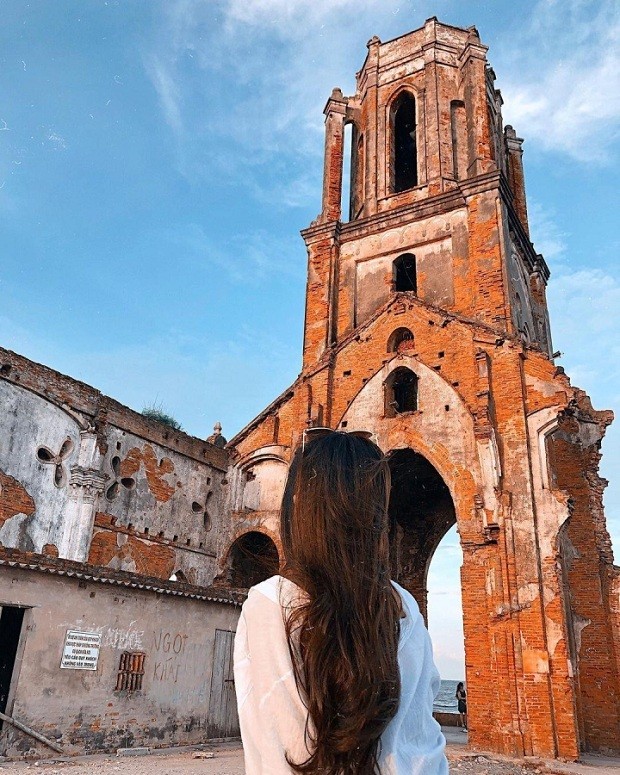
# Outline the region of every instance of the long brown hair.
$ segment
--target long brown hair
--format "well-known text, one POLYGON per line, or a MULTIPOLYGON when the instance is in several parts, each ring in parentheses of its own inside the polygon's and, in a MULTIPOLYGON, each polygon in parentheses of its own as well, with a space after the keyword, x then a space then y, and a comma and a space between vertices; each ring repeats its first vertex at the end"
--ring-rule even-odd
POLYGON ((342 432, 330 432, 312 439, 294 455, 284 495, 281 514, 281 529, 286 575, 306 592, 302 602, 285 613, 286 632, 298 689, 309 713, 304 736, 310 755, 304 762, 287 762, 295 772, 307 775, 373 775, 378 772, 381 734, 399 709, 400 681, 397 657, 400 623, 400 606, 390 583, 387 502, 389 487, 389 466, 380 449, 371 440, 342 432))

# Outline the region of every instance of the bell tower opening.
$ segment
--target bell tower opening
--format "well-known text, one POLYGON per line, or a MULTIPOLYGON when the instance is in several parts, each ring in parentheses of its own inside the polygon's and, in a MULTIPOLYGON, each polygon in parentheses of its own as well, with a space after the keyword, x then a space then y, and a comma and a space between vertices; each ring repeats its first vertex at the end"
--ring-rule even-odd
POLYGON ((364 135, 358 128, 356 124, 352 124, 351 149, 350 160, 350 188, 349 211, 349 219, 352 221, 360 217, 363 211, 364 201, 365 161, 365 150, 364 135))
POLYGON ((418 183, 417 162, 416 113, 415 97, 408 92, 403 92, 394 102, 391 109, 393 188, 393 193, 399 193, 415 187, 418 183))
POLYGON ((417 292, 417 284, 416 261, 414 254, 407 253, 400 256, 393 262, 393 289, 397 292, 417 292))
POLYGON ((385 417, 395 417, 406 412, 415 412, 418 408, 418 378, 416 374, 406 367, 398 367, 390 374, 385 383, 385 417))

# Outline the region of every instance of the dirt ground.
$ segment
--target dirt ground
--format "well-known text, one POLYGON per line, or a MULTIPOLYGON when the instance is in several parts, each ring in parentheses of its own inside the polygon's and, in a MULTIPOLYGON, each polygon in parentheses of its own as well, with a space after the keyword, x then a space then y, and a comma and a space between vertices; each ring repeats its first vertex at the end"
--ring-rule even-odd
MULTIPOLYGON (((10 762, 0 763, 0 775, 34 775, 39 772, 43 775, 156 775, 244 775, 243 754, 238 743, 205 746, 200 750, 176 750, 162 753, 156 752, 142 756, 123 756, 99 755, 66 760, 45 760, 33 762, 10 762)), ((469 752, 461 746, 455 747, 449 746, 450 773, 456 775, 546 775, 557 774, 568 775, 572 773, 599 775, 612 771, 605 768, 576 765, 560 765, 531 762, 523 763, 495 759, 488 756, 469 752)), ((613 767, 613 773, 620 775, 620 768, 613 767)))

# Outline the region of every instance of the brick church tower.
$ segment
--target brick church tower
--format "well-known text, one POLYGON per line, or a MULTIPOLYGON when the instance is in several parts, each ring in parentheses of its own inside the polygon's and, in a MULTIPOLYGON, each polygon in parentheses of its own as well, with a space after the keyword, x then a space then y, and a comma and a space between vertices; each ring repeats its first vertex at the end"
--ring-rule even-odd
POLYGON ((605 482, 598 477, 599 447, 612 413, 593 410, 590 401, 553 362, 545 289, 550 272, 529 238, 520 140, 511 127, 502 127, 501 98, 476 29, 454 28, 430 18, 421 28, 384 44, 373 37, 351 98, 335 89, 327 103, 323 201, 320 216, 302 233, 308 249, 308 273, 302 372, 294 384, 230 442, 235 461, 230 480, 231 532, 220 548, 222 579, 246 587, 278 568, 278 511, 289 460, 306 426, 369 430, 391 461, 393 484, 390 504, 394 576, 412 592, 426 613, 426 574, 435 549, 456 522, 463 551, 462 590, 471 746, 513 754, 576 757, 580 750, 618 750, 620 743, 620 583, 601 506, 605 482), (351 177, 348 221, 340 213, 346 124, 351 124, 351 177))

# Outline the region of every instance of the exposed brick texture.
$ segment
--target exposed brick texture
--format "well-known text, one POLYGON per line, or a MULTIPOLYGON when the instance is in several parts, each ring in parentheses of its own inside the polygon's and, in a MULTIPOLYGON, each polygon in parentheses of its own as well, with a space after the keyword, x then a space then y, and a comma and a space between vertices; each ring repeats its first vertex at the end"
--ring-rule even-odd
POLYGON ((456 521, 463 551, 462 591, 471 746, 507 753, 575 758, 581 750, 618 750, 620 714, 618 570, 614 565, 602 509, 603 481, 598 477, 599 446, 612 414, 597 411, 553 362, 545 288, 550 272, 529 241, 520 140, 511 128, 502 129, 501 100, 476 31, 451 27, 431 19, 420 29, 384 44, 373 37, 353 96, 328 101, 323 211, 303 235, 309 251, 303 370, 296 382, 229 443, 233 458, 230 535, 220 555, 221 579, 235 573, 235 546, 253 530, 270 536, 278 549, 278 474, 274 461, 285 467, 306 426, 371 430, 393 466, 391 547, 395 575, 426 609, 426 570, 439 541, 456 521), (415 97, 418 186, 394 195, 392 102, 405 89, 415 97), (358 146, 363 141, 364 160, 354 153, 353 221, 341 221, 338 165, 344 151, 340 125, 343 101, 358 146), (414 371, 418 386, 417 411, 388 412, 390 373, 402 366, 414 371), (416 256, 417 292, 395 292, 392 263, 404 252, 416 256), (392 336, 398 328, 408 328, 413 337, 394 352, 392 336))
POLYGON ((162 545, 142 540, 136 537, 118 532, 109 532, 101 530, 95 533, 92 540, 88 559, 91 564, 96 565, 114 567, 144 575, 168 579, 175 569, 176 561, 174 549, 162 545))
POLYGON ((0 470, 0 527, 8 519, 21 513, 31 515, 35 509, 35 505, 33 500, 26 490, 17 480, 0 470))
POLYGON ((150 491, 159 502, 167 502, 175 491, 175 487, 164 479, 165 475, 174 473, 174 465, 170 458, 165 457, 158 461, 155 453, 150 445, 145 445, 142 449, 132 448, 120 465, 120 472, 122 476, 132 477, 143 465, 150 491))

